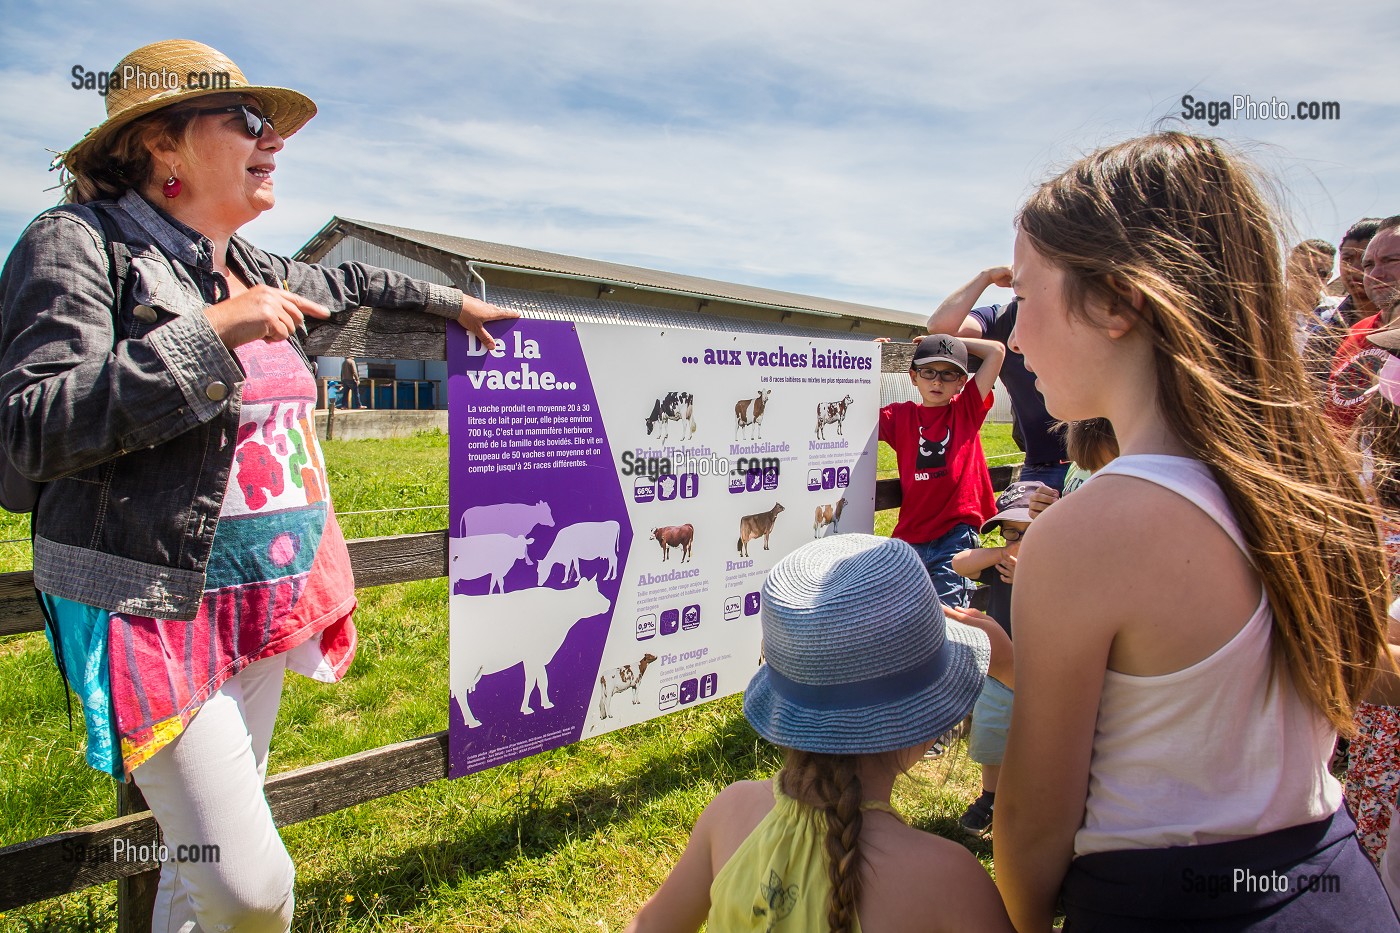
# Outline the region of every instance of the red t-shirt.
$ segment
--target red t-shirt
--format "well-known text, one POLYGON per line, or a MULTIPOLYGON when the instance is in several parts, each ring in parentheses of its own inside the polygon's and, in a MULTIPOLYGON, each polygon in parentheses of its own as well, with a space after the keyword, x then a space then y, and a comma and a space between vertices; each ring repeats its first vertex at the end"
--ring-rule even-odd
POLYGON ((935 540, 960 523, 978 527, 995 512, 995 500, 979 432, 992 403, 991 394, 980 398, 975 382, 969 381, 963 391, 947 406, 929 407, 913 401, 887 405, 880 411, 879 438, 896 451, 903 500, 893 537, 912 543, 924 543, 935 540))
POLYGON ((1380 313, 1360 320, 1352 326, 1347 336, 1340 345, 1334 359, 1329 379, 1325 410, 1328 417, 1339 428, 1349 431, 1364 408, 1367 398, 1365 392, 1375 385, 1377 374, 1388 352, 1370 343, 1368 336, 1380 326, 1380 313))

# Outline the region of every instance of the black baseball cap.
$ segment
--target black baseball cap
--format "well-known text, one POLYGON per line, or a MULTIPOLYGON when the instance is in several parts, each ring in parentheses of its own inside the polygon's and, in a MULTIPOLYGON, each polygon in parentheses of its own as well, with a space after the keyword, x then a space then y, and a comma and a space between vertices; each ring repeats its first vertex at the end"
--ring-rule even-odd
POLYGON ((959 337, 945 334, 934 334, 921 339, 916 347, 910 366, 911 370, 933 362, 949 362, 961 369, 964 374, 969 374, 967 347, 959 337))

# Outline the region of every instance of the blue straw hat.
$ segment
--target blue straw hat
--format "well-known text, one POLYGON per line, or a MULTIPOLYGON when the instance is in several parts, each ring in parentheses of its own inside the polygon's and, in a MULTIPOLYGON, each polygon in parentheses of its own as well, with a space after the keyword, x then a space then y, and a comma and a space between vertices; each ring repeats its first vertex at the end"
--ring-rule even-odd
POLYGON ((757 732, 773 743, 801 750, 832 754, 868 754, 913 747, 944 733, 969 714, 982 688, 990 658, 989 638, 981 630, 946 620, 924 565, 912 547, 902 541, 862 534, 846 534, 817 540, 796 550, 774 566, 763 587, 762 622, 766 663, 755 673, 744 696, 744 713, 757 732))

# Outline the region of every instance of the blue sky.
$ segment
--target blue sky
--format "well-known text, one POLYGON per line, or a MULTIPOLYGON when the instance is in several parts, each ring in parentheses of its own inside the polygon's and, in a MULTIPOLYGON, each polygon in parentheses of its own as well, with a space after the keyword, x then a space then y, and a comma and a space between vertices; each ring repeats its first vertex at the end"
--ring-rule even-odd
POLYGON ((1284 187, 1286 213, 1298 236, 1336 240, 1352 219, 1400 213, 1400 19, 1391 3, 1154 3, 958 4, 910 2, 599 0, 583 3, 490 0, 188 5, 129 2, 0 3, 0 115, 0 248, 7 252, 27 221, 55 200, 46 149, 63 149, 103 117, 102 97, 70 87, 72 66, 108 70, 130 49, 161 38, 194 38, 223 50, 254 82, 294 87, 315 99, 321 110, 278 158, 278 207, 243 230, 255 243, 274 252, 291 253, 335 214, 884 306, 922 314, 981 267, 1008 260, 1013 212, 1036 182, 1080 153, 1152 129, 1181 110, 1181 96, 1339 102, 1341 120, 1167 124, 1223 136, 1247 147, 1284 187))

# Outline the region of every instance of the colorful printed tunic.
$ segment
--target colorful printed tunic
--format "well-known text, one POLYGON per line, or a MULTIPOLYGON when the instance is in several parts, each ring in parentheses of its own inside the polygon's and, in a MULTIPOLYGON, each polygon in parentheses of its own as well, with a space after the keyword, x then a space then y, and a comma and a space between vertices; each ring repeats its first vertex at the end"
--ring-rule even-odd
POLYGON ((202 705, 225 681, 256 660, 291 651, 288 667, 320 681, 339 681, 354 656, 356 636, 351 617, 356 601, 348 553, 328 495, 324 463, 312 424, 316 385, 298 351, 290 343, 255 340, 235 351, 246 374, 232 470, 215 533, 202 604, 194 621, 180 622, 109 612, 59 599, 47 598, 60 632, 61 662, 82 700, 89 739, 88 762, 119 777, 129 773, 180 734, 202 705))

